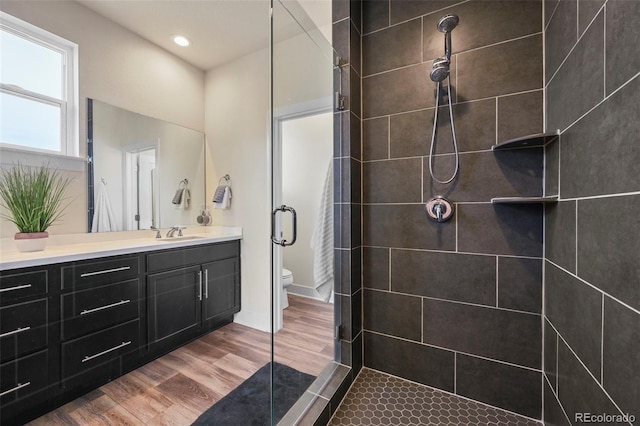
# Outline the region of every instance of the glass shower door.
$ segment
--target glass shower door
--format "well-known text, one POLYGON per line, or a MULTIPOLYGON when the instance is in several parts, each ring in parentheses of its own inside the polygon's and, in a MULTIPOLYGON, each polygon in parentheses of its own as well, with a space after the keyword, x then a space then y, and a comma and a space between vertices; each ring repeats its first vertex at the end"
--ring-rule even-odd
POLYGON ((333 195, 334 99, 333 95, 334 53, 331 44, 331 2, 301 2, 290 0, 272 0, 271 75, 271 132, 272 208, 272 370, 272 424, 294 424, 314 400, 316 394, 306 391, 329 363, 334 360, 334 310, 332 291, 334 286, 333 265, 333 195))

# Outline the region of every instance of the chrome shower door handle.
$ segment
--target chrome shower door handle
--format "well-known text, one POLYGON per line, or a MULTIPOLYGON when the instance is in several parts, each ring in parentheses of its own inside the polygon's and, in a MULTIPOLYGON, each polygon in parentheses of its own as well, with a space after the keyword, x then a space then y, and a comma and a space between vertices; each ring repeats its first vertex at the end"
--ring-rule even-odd
POLYGON ((297 239, 297 215, 295 210, 291 207, 285 205, 281 205, 272 211, 271 232, 271 239, 274 244, 280 245, 284 247, 293 245, 297 239), (276 229, 276 217, 279 212, 287 212, 291 213, 292 217, 292 238, 290 242, 285 239, 277 239, 275 235, 276 229))

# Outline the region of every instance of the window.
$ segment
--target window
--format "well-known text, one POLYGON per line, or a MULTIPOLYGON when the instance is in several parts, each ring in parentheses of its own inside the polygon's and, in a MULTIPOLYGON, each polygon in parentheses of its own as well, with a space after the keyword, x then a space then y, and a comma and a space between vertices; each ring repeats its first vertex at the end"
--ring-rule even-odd
POLYGON ((0 11, 0 142, 3 147, 18 148, 31 151, 56 153, 71 156, 78 156, 78 129, 77 45, 5 13, 0 11))

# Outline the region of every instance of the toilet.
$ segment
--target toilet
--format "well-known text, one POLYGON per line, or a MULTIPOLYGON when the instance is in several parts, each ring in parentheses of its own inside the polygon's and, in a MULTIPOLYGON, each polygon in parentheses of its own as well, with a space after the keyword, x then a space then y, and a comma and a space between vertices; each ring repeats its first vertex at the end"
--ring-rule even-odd
POLYGON ((288 299, 288 294, 287 289, 293 282, 293 275, 291 271, 283 267, 282 272, 282 278, 283 290, 281 293, 281 308, 284 309, 289 306, 288 299))

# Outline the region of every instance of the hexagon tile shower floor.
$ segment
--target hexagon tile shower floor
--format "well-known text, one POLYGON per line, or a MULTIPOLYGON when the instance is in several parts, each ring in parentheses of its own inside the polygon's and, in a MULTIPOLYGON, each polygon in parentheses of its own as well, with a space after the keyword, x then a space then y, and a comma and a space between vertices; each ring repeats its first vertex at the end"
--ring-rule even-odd
POLYGON ((491 406, 471 401, 445 392, 363 367, 329 424, 333 426, 342 425, 432 425, 436 426, 449 425, 487 425, 510 426, 516 425, 529 426, 541 426, 539 422, 491 406))

